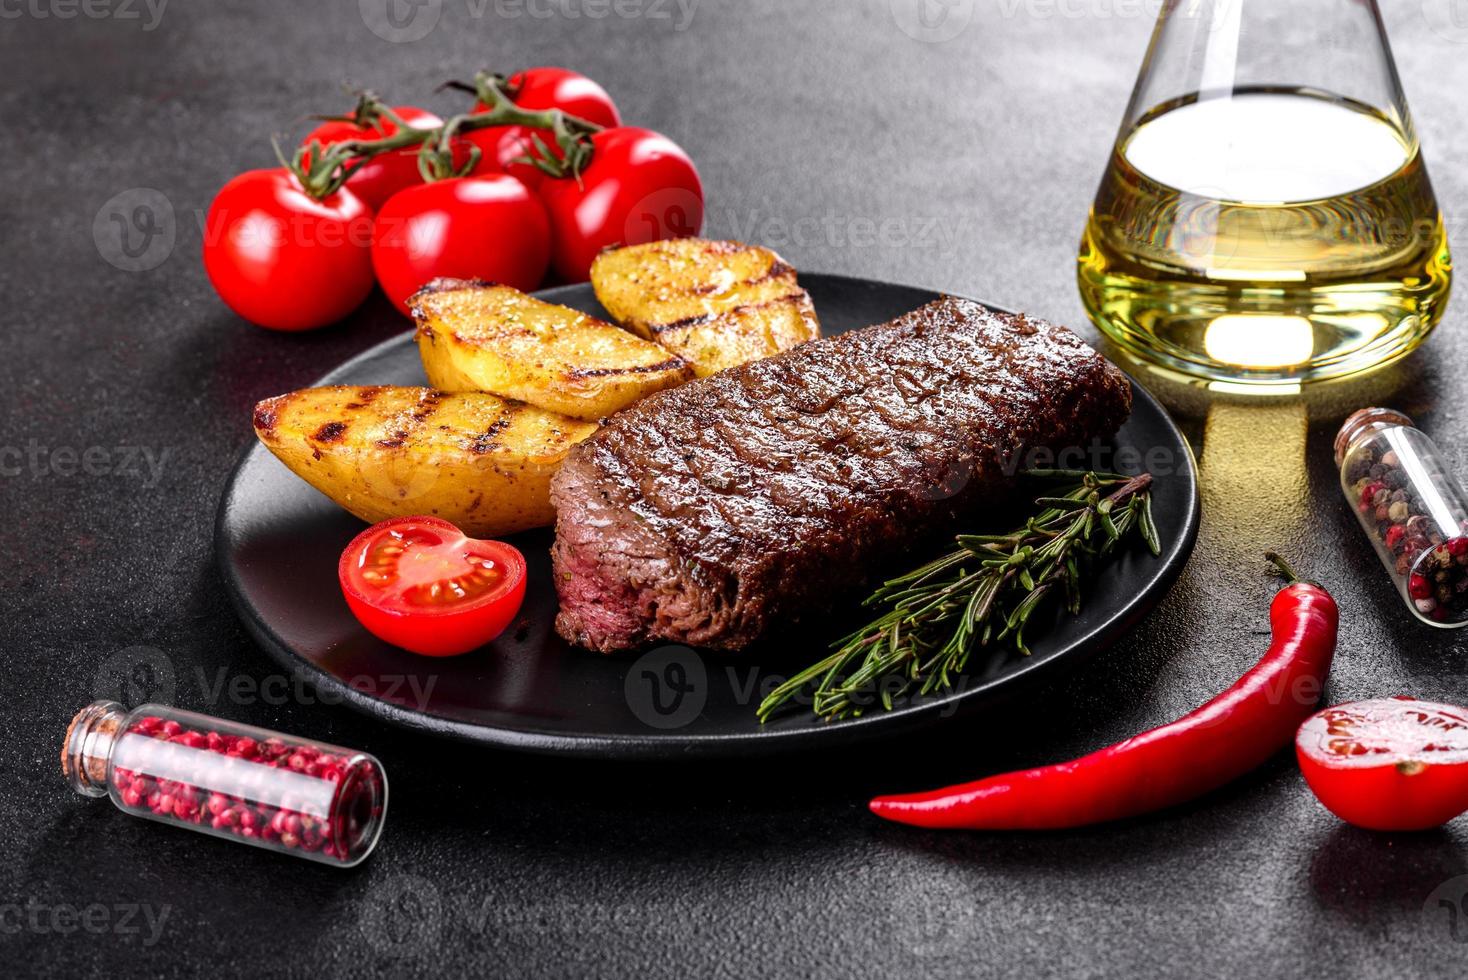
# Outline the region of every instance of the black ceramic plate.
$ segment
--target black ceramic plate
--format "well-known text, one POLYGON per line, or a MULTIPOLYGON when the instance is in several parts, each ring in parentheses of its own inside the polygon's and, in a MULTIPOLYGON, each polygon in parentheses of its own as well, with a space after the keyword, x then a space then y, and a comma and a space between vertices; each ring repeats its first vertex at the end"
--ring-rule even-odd
MULTIPOLYGON (((858 625, 852 611, 829 617, 766 647, 736 655, 713 655, 675 646, 617 658, 590 654, 567 646, 551 629, 557 605, 548 559, 549 531, 526 533, 513 539, 530 561, 530 579, 521 627, 481 650, 456 658, 426 659, 386 645, 363 631, 350 614, 336 584, 339 552, 363 525, 300 480, 258 444, 244 454, 225 489, 217 521, 216 548, 228 589, 249 631, 272 656, 315 686, 325 700, 339 700, 398 725, 507 748, 585 756, 677 757, 775 752, 876 736, 933 723, 1014 693, 1035 676, 1104 648, 1133 626, 1166 592, 1194 547, 1199 517, 1196 467, 1186 442, 1158 403, 1136 385, 1135 410, 1109 451, 1134 450, 1157 474, 1153 508, 1165 551, 1159 559, 1138 548, 1123 554, 1090 595, 1079 617, 1057 617, 1030 637, 1033 655, 977 657, 960 691, 835 724, 814 721, 807 712, 793 710, 760 727, 753 712, 765 689, 822 656, 824 643, 858 625)), ((832 276, 802 275, 828 334, 888 320, 937 297, 928 290, 832 276)), ((352 359, 323 377, 318 384, 424 384, 415 347, 407 333, 352 359)), ((545 298, 605 317, 588 285, 548 290, 545 298)))

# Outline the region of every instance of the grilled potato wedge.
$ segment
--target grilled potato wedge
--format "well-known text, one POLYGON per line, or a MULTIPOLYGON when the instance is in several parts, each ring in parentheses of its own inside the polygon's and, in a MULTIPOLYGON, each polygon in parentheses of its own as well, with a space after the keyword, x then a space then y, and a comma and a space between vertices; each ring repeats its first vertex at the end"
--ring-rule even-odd
POLYGON ((261 442, 296 474, 355 516, 372 523, 392 517, 429 513, 451 521, 471 536, 490 537, 551 524, 555 516, 548 497, 548 482, 571 447, 594 432, 597 426, 485 393, 444 393, 424 387, 340 387, 308 388, 259 402, 254 411, 254 429, 261 442))
POLYGON ((653 340, 689 361, 699 377, 782 351, 819 336, 819 324, 808 294, 798 286, 795 271, 773 251, 736 242, 683 238, 631 246, 604 252, 592 263, 591 280, 599 300, 618 322, 645 338, 653 340))
POLYGON ((585 421, 599 420, 653 392, 692 380, 692 368, 681 358, 662 347, 584 313, 536 299, 509 287, 453 280, 437 280, 413 297, 412 308, 418 326, 416 338, 429 383, 445 391, 486 391, 585 421))

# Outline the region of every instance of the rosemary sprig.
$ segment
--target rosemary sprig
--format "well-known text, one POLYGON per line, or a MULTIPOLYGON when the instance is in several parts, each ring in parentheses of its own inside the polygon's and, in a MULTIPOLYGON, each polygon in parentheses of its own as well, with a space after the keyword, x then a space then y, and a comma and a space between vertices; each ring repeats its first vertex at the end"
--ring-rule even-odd
POLYGON ((1112 473, 1048 470, 1028 472, 1026 476, 1070 481, 1060 492, 1036 498, 1037 513, 1009 534, 957 535, 957 549, 910 573, 885 582, 864 601, 865 606, 886 608, 876 619, 833 644, 834 653, 777 687, 757 708, 761 722, 807 687, 814 687, 814 714, 831 720, 860 714, 874 693, 887 711, 898 697, 915 692, 920 695, 950 689, 975 647, 1004 642, 1027 655, 1023 629, 1039 605, 1053 594, 1063 599, 1070 614, 1079 613, 1083 582, 1093 566, 1135 530, 1155 556, 1161 547, 1151 512, 1150 473, 1130 478, 1112 473))

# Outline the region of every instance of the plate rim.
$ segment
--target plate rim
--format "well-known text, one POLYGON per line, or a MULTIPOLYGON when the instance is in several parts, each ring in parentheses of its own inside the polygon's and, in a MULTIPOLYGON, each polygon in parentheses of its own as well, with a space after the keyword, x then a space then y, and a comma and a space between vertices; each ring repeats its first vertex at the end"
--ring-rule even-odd
MULTIPOLYGON (((642 734, 598 734, 550 730, 532 731, 461 721, 427 713, 379 699, 344 682, 292 649, 250 600, 227 554, 227 519, 246 466, 256 454, 268 455, 268 450, 255 439, 240 452, 225 481, 216 510, 212 539, 216 564, 235 613, 255 642, 273 659, 315 690, 329 692, 335 701, 367 715, 414 731, 473 744, 543 755, 586 758, 653 759, 770 755, 788 751, 807 751, 901 735, 962 714, 977 701, 992 703, 1013 697, 1063 665, 1074 667, 1110 648, 1164 599, 1191 558, 1201 525, 1200 473, 1191 445, 1161 401, 1126 371, 1136 400, 1146 400, 1184 451, 1188 498, 1187 516, 1175 545, 1156 558, 1156 567, 1134 598, 1125 603, 1087 634, 1048 656, 984 683, 887 712, 867 714, 835 723, 740 733, 691 734, 677 731, 642 734)), ((961 294, 928 287, 846 275, 801 272, 806 281, 818 279, 845 287, 892 289, 963 298, 961 294)), ((327 380, 411 340, 412 328, 383 340, 330 368, 306 387, 337 383, 327 380)), ((580 282, 539 290, 531 294, 546 301, 589 287, 580 282)), ((1011 313, 1007 308, 973 299, 994 312, 1011 313)))

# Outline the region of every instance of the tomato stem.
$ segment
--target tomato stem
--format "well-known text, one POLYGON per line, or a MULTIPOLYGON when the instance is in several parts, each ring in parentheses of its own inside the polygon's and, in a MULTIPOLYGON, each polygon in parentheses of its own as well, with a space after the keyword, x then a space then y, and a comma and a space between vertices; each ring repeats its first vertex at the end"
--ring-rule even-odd
POLYGON ((325 146, 316 140, 307 141, 288 159, 275 140, 276 156, 312 198, 323 199, 338 191, 364 163, 382 154, 419 146, 419 170, 426 182, 467 175, 477 166, 483 151, 470 146, 468 162, 456 168, 452 153, 458 134, 484 128, 516 125, 552 132, 563 157, 558 160, 538 135, 532 137, 536 153, 515 161, 532 164, 554 177, 579 176, 592 159, 591 136, 603 127, 560 110, 526 110, 514 104, 505 76, 479 71, 472 86, 451 81, 446 87, 473 92, 485 107, 485 111, 458 114, 436 128, 414 128, 369 90, 358 93, 358 101, 349 117, 334 117, 370 129, 385 119, 397 128, 392 134, 375 139, 351 139, 325 146))
POLYGON ((590 161, 592 152, 591 136, 604 128, 597 124, 557 109, 538 111, 522 109, 513 102, 514 94, 505 76, 481 71, 475 75, 474 90, 479 100, 488 110, 475 117, 488 116, 497 120, 496 125, 521 125, 536 129, 547 129, 551 131, 562 154, 558 160, 537 133, 531 136, 536 153, 517 158, 515 162, 532 164, 554 178, 573 176, 578 179, 590 161))

